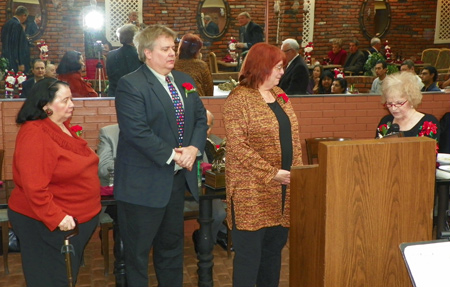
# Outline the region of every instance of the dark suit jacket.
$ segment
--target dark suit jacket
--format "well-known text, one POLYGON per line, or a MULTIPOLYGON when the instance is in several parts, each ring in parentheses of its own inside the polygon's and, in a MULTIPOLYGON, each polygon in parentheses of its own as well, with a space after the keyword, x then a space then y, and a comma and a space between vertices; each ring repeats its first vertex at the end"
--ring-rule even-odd
MULTIPOLYGON (((116 103, 117 117, 120 130, 115 169, 114 193, 116 199, 133 204, 159 208, 167 206, 171 193, 174 175, 174 162, 166 163, 172 153, 173 148, 178 147, 178 133, 173 103, 168 93, 152 72, 146 65, 142 65, 139 69, 123 77, 119 81, 116 92, 116 103)), ((205 144, 207 126, 206 111, 201 100, 196 92, 186 95, 182 84, 188 82, 195 86, 194 81, 188 74, 173 70, 174 79, 173 83, 177 86, 184 103, 185 119, 183 146, 193 145, 203 152, 205 144)), ((186 170, 185 175, 188 187, 193 196, 198 200, 198 193, 197 172, 194 163, 194 169, 190 172, 186 170)))
POLYGON ((349 71, 355 73, 353 74, 358 74, 364 70, 364 65, 366 61, 365 55, 362 51, 358 50, 355 54, 348 53, 346 61, 344 65, 344 71, 349 71))
POLYGON ((206 32, 210 35, 218 35, 220 33, 218 25, 215 22, 211 21, 206 25, 206 32))
POLYGON ((307 94, 307 89, 309 82, 309 70, 303 58, 299 54, 299 56, 295 58, 286 70, 280 81, 278 86, 287 94, 291 95, 298 94, 307 94))
POLYGON ((114 97, 115 95, 117 84, 120 78, 125 75, 132 72, 141 66, 142 62, 139 60, 137 52, 135 47, 130 45, 122 45, 122 47, 109 52, 107 56, 106 66, 106 70, 108 77, 109 82, 108 97, 114 97))
POLYGON ((28 73, 30 68, 30 49, 28 41, 24 30, 18 19, 15 17, 13 17, 4 24, 1 31, 2 53, 2 57, 3 57, 9 60, 9 69, 14 69, 14 73, 18 71, 18 65, 25 65, 25 73, 28 73))
POLYGON ((263 32, 262 27, 252 21, 250 21, 247 26, 247 28, 245 31, 245 26, 241 27, 240 26, 239 32, 240 30, 240 35, 243 35, 243 42, 247 44, 247 48, 242 50, 244 51, 248 50, 252 47, 251 46, 259 42, 263 42, 263 32))
POLYGON ((34 77, 27 80, 22 83, 22 93, 20 97, 21 98, 27 98, 30 94, 32 88, 35 83, 35 81, 34 77))

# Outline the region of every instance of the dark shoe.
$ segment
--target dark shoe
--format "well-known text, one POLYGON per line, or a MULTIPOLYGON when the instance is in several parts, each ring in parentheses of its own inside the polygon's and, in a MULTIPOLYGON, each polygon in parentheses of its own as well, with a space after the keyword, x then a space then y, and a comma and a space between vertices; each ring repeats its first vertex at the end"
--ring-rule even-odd
POLYGON ((228 244, 227 241, 227 234, 220 232, 219 232, 217 236, 217 238, 216 243, 220 246, 226 251, 227 251, 228 244))
POLYGON ((198 253, 198 243, 199 231, 198 229, 194 231, 192 235, 192 241, 193 239, 195 253, 198 253))

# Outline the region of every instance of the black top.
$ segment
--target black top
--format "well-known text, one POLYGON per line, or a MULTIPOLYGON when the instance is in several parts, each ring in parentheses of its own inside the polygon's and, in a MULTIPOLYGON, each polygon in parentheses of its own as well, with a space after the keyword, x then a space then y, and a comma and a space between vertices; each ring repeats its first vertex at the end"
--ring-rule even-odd
MULTIPOLYGON (((439 140, 439 123, 437 119, 432 115, 428 114, 425 114, 415 126, 409 130, 406 131, 402 130, 401 131, 405 137, 411 137, 422 136, 422 132, 424 137, 425 136, 438 140, 439 140), (425 126, 424 125, 425 122, 430 122, 435 125, 436 125, 437 129, 437 133, 433 133, 429 134, 428 131, 424 130, 425 126)), ((379 124, 378 125, 376 133, 376 138, 378 138, 380 133, 379 128, 381 125, 385 124, 389 126, 393 123, 394 119, 394 117, 390 114, 382 118, 379 124)))
POLYGON ((290 121, 288 117, 277 101, 272 103, 268 103, 269 107, 271 108, 275 115, 278 121, 279 125, 279 132, 281 151, 282 160, 282 164, 281 168, 285 170, 290 170, 292 164, 293 156, 292 136, 291 131, 291 125, 290 121))

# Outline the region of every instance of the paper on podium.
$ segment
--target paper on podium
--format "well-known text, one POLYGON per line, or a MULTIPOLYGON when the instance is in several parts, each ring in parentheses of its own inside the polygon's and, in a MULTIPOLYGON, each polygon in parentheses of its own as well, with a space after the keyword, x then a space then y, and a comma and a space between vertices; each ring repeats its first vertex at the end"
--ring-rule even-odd
POLYGON ((406 265, 414 287, 425 287, 446 286, 450 286, 450 277, 448 277, 450 260, 450 241, 446 239, 442 240, 410 243, 403 243, 399 245, 402 252, 406 265))

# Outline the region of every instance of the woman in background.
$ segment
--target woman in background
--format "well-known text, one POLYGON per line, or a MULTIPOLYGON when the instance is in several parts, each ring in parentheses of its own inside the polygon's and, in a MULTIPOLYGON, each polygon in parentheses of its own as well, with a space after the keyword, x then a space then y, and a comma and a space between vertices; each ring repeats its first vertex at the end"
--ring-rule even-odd
POLYGON ((323 66, 320 64, 315 64, 314 67, 310 77, 308 88, 308 92, 311 94, 317 94, 318 92, 318 87, 320 78, 323 72, 323 66))
POLYGON ((415 77, 412 73, 397 73, 389 75, 383 80, 381 100, 382 104, 389 110, 390 114, 383 117, 379 123, 376 132, 376 138, 381 138, 390 134, 389 129, 392 124, 399 124, 399 130, 406 137, 426 136, 435 139, 438 143, 439 137, 439 122, 433 115, 422 113, 416 110, 417 106, 421 103, 422 95, 419 85, 415 77))
POLYGON ((208 66, 205 62, 200 59, 201 57, 200 51, 203 45, 203 43, 199 36, 189 33, 182 37, 178 47, 178 57, 176 61, 174 69, 180 71, 184 72, 188 74, 193 78, 196 85, 197 91, 200 97, 205 96, 213 96, 213 92, 214 88, 212 76, 211 72, 208 66))
POLYGON ((331 89, 332 83, 334 79, 334 73, 329 70, 324 70, 320 78, 317 91, 317 94, 331 94, 331 89))
POLYGON ((332 44, 332 50, 328 53, 328 57, 330 61, 329 64, 335 65, 339 65, 344 66, 347 56, 347 52, 343 49, 342 48, 342 40, 340 39, 333 39, 331 40, 332 44))
POLYGON ((331 90, 332 94, 347 94, 347 83, 346 79, 342 78, 335 78, 332 83, 331 90))
POLYGON ((52 78, 45 78, 35 84, 18 114, 16 121, 21 126, 17 136, 13 162, 13 176, 15 187, 9 199, 8 217, 20 242, 23 272, 28 286, 41 287, 52 287, 69 286, 66 269, 65 258, 61 251, 64 239, 75 227, 75 217, 78 221, 79 234, 71 238, 70 242, 74 248, 72 260, 73 287, 75 285, 85 246, 97 226, 100 209, 100 184, 97 174, 98 158, 94 151, 88 146, 87 142, 70 129, 69 125, 74 109, 70 90, 68 84, 52 78))
POLYGON ((290 167, 302 165, 302 157, 298 123, 291 102, 284 92, 277 86, 281 77, 284 73, 283 68, 286 60, 285 55, 279 48, 265 43, 257 43, 249 50, 239 76, 240 84, 232 90, 224 105, 224 119, 227 142, 226 168, 227 202, 227 221, 232 234, 235 255, 233 263, 233 286, 278 286, 281 266, 281 252, 287 241, 290 222, 290 167))
POLYGON ((84 65, 83 58, 80 52, 74 51, 67 51, 64 55, 56 70, 56 72, 60 81, 68 82, 73 97, 97 97, 98 95, 92 87, 90 83, 88 83, 83 79, 81 74, 81 70, 84 65))

